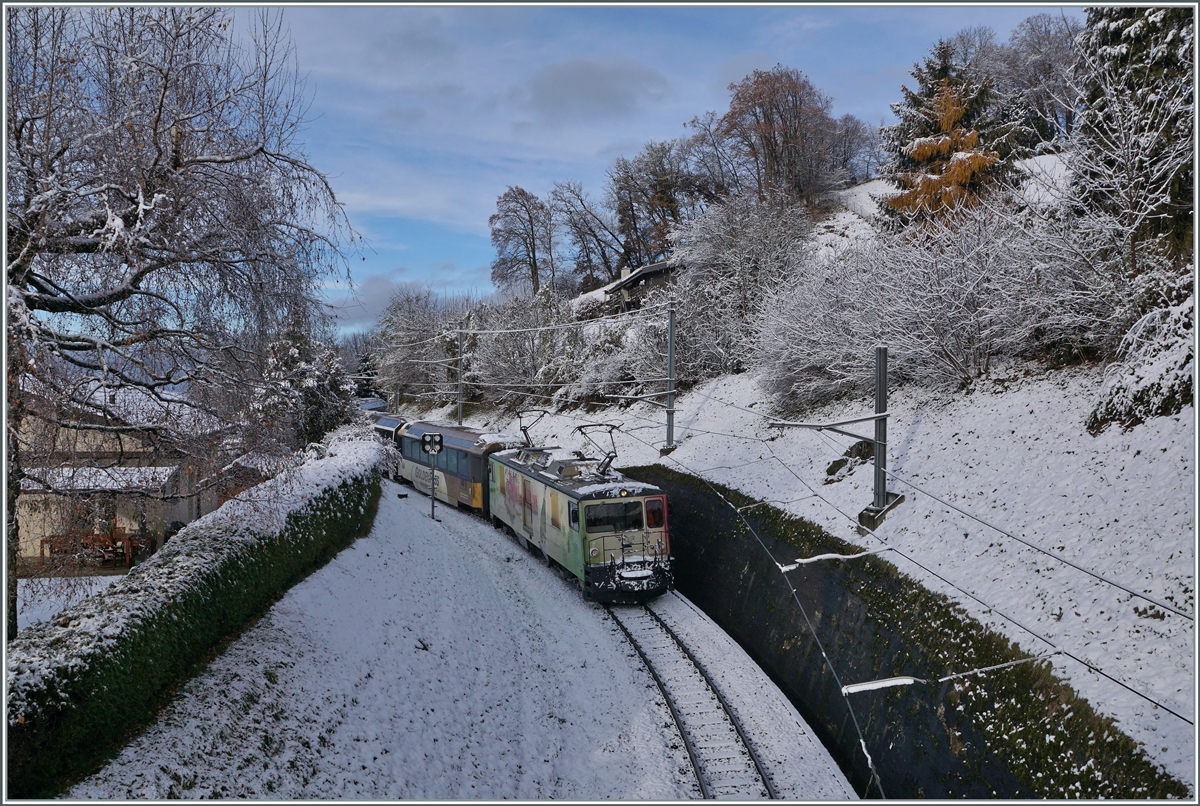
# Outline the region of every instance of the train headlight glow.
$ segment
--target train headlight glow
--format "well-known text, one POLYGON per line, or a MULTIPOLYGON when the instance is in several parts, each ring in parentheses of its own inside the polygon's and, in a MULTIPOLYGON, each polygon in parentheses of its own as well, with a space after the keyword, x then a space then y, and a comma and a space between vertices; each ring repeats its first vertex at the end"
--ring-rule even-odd
POLYGON ((619 490, 619 495, 622 497, 627 497, 629 494, 629 490, 623 488, 619 490))

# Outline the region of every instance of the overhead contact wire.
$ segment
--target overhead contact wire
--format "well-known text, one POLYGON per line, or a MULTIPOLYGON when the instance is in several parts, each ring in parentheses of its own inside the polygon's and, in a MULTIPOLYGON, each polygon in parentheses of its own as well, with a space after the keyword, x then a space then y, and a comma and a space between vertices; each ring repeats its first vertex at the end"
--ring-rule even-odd
MULTIPOLYGON (((672 461, 685 471, 704 481, 718 498, 731 508, 755 538, 762 549, 775 565, 780 566, 773 554, 741 511, 723 496, 710 482, 674 457, 669 455, 666 458, 672 461)), ((782 575, 788 586, 793 599, 799 608, 828 668, 833 676, 836 684, 840 690, 842 686, 840 679, 803 605, 799 599, 796 589, 787 575, 782 575)), ((869 767, 872 778, 882 797, 886 799, 882 784, 872 758, 868 750, 855 712, 847 695, 843 693, 843 698, 856 730, 861 749, 869 767)), ((626 431, 627 435, 649 447, 653 446, 626 431)))

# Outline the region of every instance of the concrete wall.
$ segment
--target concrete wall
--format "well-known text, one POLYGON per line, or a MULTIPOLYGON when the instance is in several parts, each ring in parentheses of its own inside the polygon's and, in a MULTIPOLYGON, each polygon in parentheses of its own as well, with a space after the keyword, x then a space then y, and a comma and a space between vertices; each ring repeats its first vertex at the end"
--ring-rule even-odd
MULTIPOLYGON (((650 466, 627 471, 632 477, 659 485, 668 492, 677 586, 747 650, 789 697, 822 740, 859 794, 878 798, 845 699, 814 638, 814 632, 829 655, 842 685, 913 673, 920 669, 922 650, 900 626, 876 619, 878 599, 906 600, 909 594, 883 563, 862 561, 814 563, 788 574, 812 626, 811 630, 781 573, 737 515, 704 485, 650 466)), ((986 747, 976 728, 953 707, 946 709, 946 687, 920 687, 894 688, 851 695, 851 703, 888 798, 952 798, 1030 797, 1030 793, 986 747)), ((772 523, 750 521, 772 554, 783 563, 799 556, 797 548, 776 539, 772 523)))

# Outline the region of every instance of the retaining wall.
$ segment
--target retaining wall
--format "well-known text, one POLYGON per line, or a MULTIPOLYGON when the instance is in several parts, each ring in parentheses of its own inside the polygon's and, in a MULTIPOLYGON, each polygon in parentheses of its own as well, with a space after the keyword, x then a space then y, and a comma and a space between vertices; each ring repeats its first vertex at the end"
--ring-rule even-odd
POLYGON ((778 684, 817 733, 859 794, 877 798, 855 724, 855 716, 887 798, 1058 798, 1186 797, 1186 787, 1154 766, 1136 744, 1053 675, 1047 662, 1026 661, 1008 668, 940 684, 916 684, 850 694, 853 718, 840 686, 904 675, 928 680, 1030 657, 977 622, 946 598, 930 592, 879 557, 805 564, 788 573, 796 596, 759 541, 782 563, 826 553, 852 554, 861 551, 808 522, 762 504, 749 511, 745 522, 717 493, 739 508, 757 502, 737 492, 657 465, 625 470, 630 477, 661 486, 669 495, 672 549, 676 559, 676 586, 734 638, 778 684), (824 648, 838 680, 821 654, 824 648))

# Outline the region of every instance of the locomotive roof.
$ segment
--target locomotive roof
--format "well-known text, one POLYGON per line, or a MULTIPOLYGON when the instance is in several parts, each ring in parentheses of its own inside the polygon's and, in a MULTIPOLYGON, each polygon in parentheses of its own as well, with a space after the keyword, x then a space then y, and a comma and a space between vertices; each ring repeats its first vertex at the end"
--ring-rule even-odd
POLYGON ((479 429, 438 421, 418 421, 409 422, 403 429, 403 435, 419 438, 427 433, 435 432, 442 435, 444 445, 464 450, 475 451, 494 445, 507 446, 519 443, 524 440, 518 436, 488 433, 479 429))
POLYGON ((597 468, 601 460, 583 456, 581 452, 554 448, 536 448, 519 448, 497 452, 491 456, 506 465, 525 472, 551 487, 577 499, 604 499, 628 496, 636 496, 661 494, 663 490, 653 485, 635 481, 612 469, 601 475, 597 468), (560 468, 572 468, 576 475, 561 476, 553 471, 560 468))

